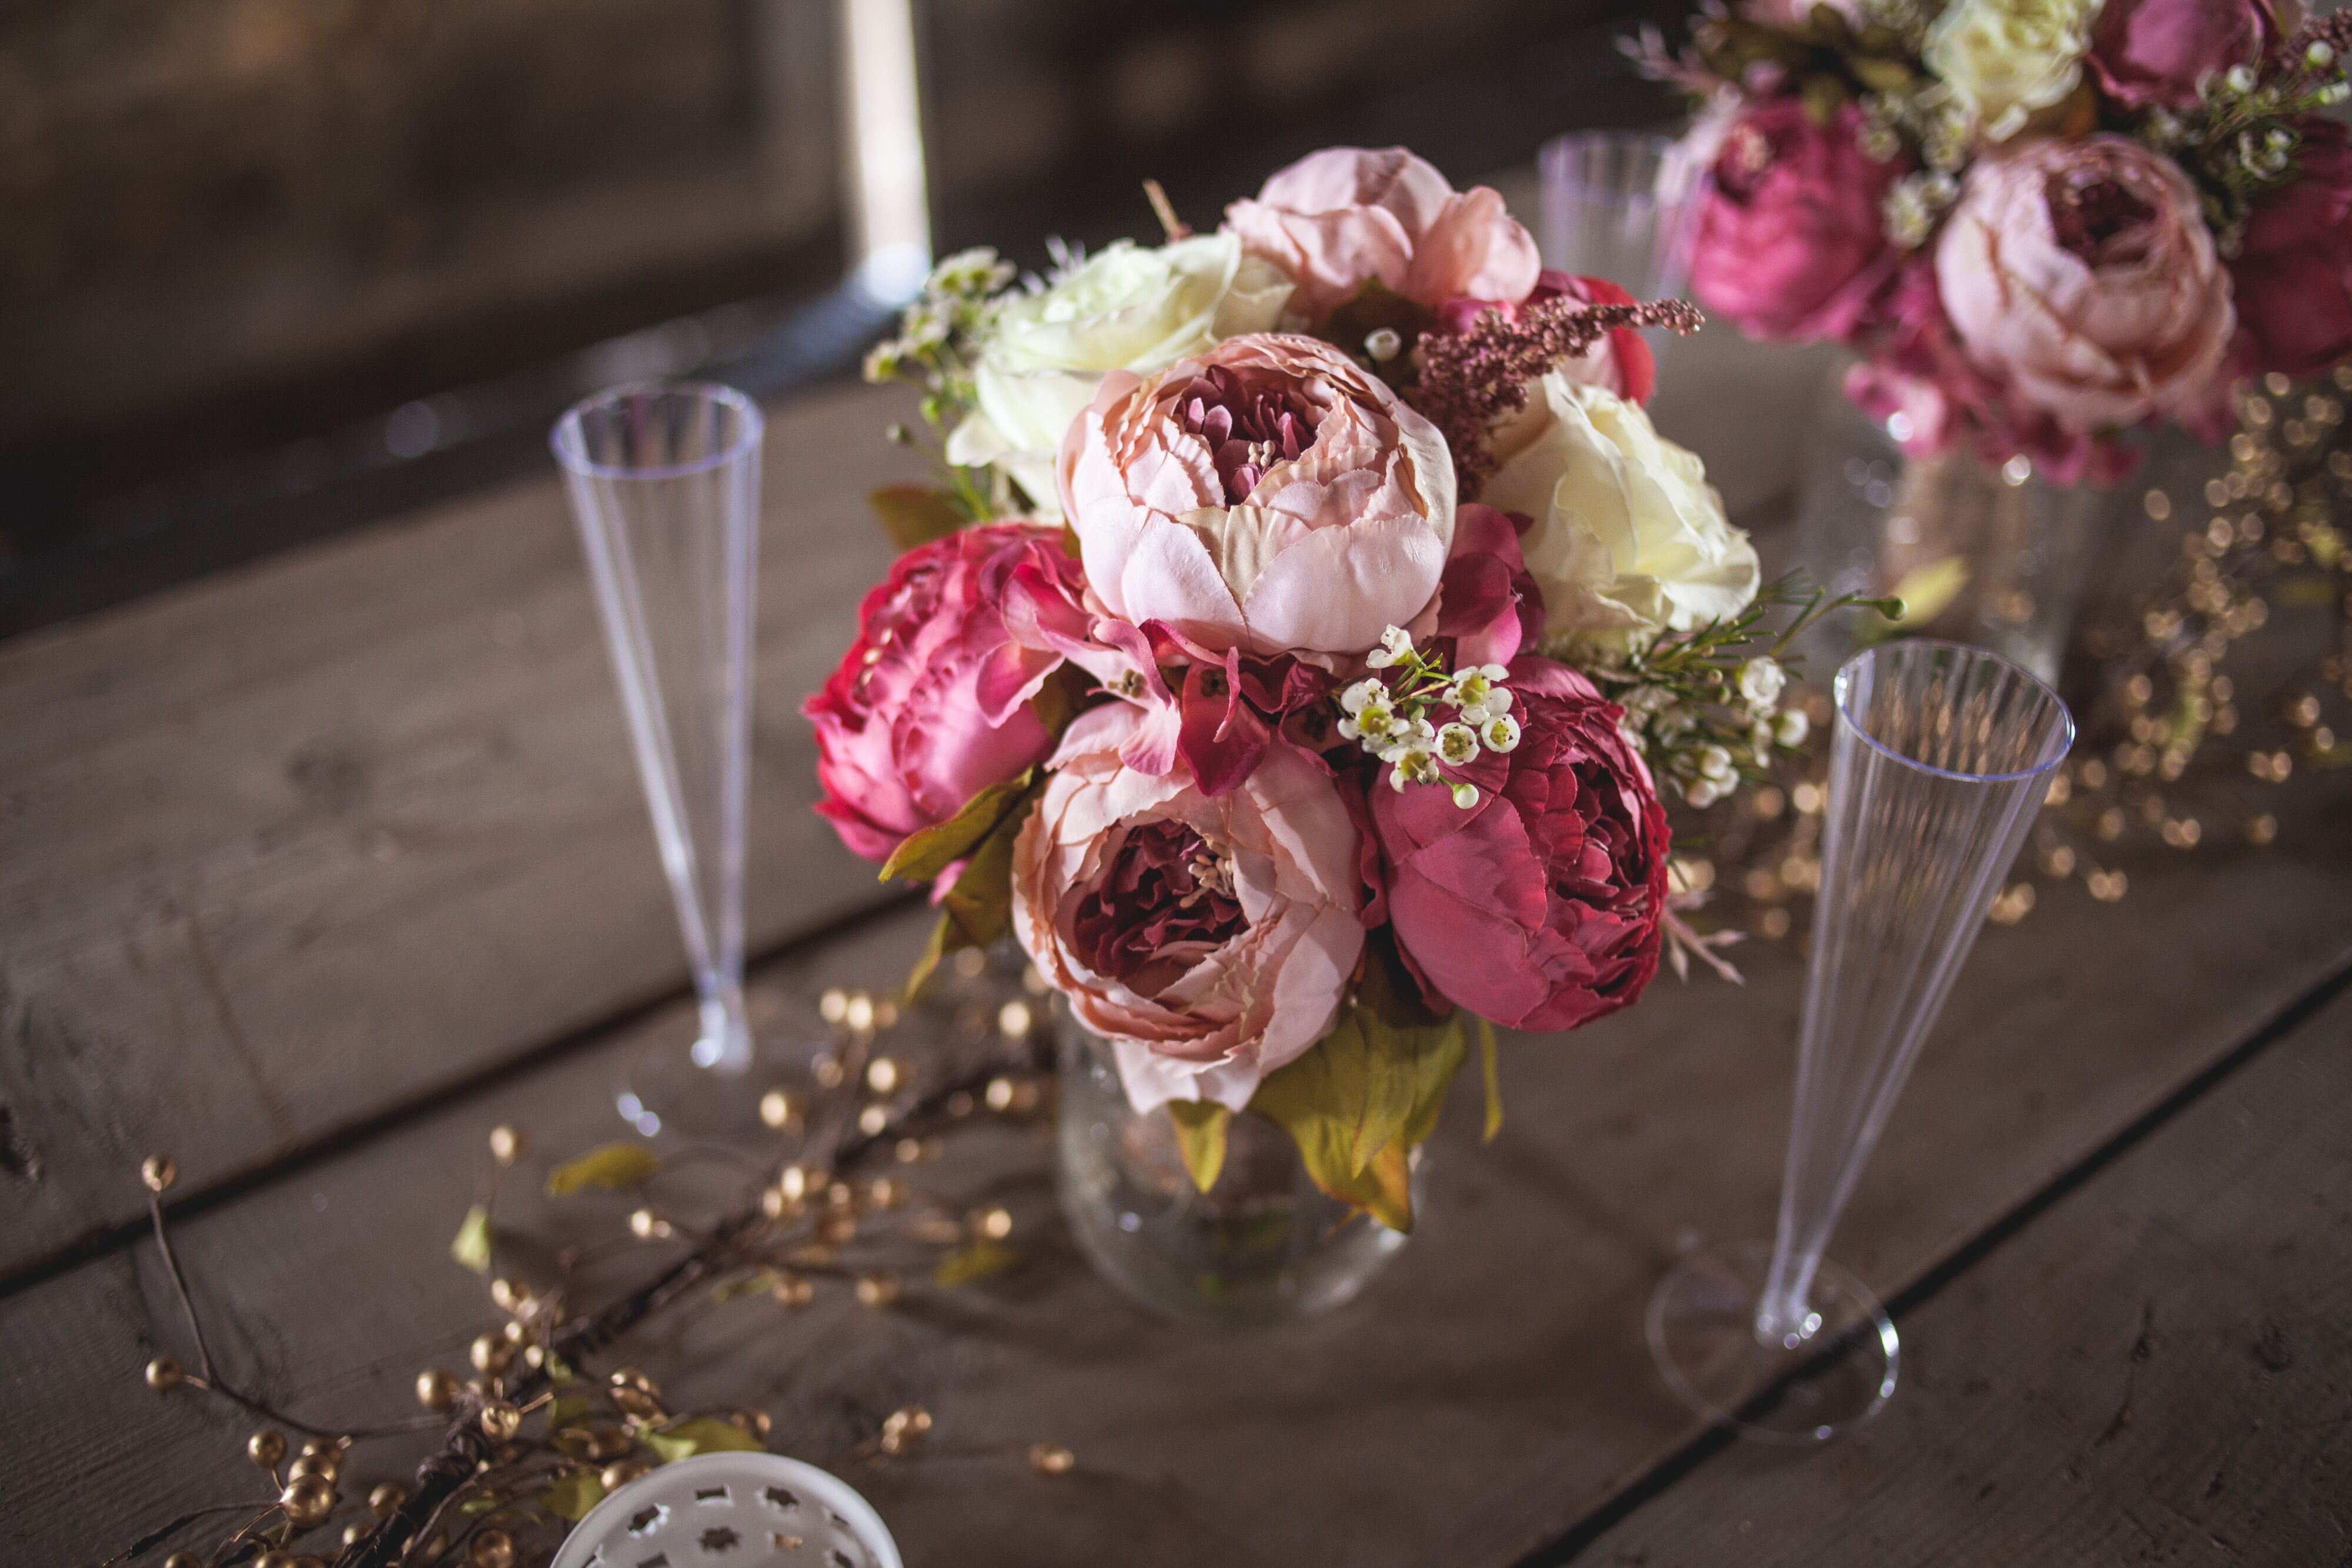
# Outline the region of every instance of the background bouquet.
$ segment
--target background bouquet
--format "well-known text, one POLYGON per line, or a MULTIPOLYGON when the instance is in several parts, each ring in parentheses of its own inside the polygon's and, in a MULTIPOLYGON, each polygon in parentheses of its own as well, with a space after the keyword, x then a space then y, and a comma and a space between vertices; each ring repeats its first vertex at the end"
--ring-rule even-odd
POLYGON ((2352 157, 2342 125, 2316 112, 2346 98, 2343 51, 2352 40, 2352 15, 2305 26, 2299 0, 1746 0, 1702 15, 1688 49, 1671 57, 1653 34, 1633 51, 1651 68, 1706 99, 1697 136, 1712 152, 1713 188, 1697 218, 1691 277, 1700 298, 1760 339, 1838 341, 1860 356, 1846 390, 1915 456, 1969 448, 1995 465, 2023 454, 2060 483, 2119 479, 2133 461, 2120 432, 2169 417, 2205 440, 2230 427, 2229 386, 2250 372, 2314 375, 2352 356, 2352 157))
POLYGON ((1319 1185, 1402 1229, 1411 1223, 1406 1169, 1476 1030, 1494 1090, 1492 1023, 1568 1030, 1635 1002, 1675 937, 1662 784, 1704 805, 1804 736, 1801 714, 1779 711, 1780 666, 1749 647, 1775 595, 1692 455, 1656 435, 1643 410, 1653 363, 1635 327, 1696 325, 1686 305, 1636 305, 1609 283, 1542 271, 1532 239, 1490 189, 1460 192, 1404 150, 1328 149, 1277 174, 1212 234, 1187 231, 1151 189, 1170 236, 1157 247, 1122 242, 1024 279, 986 250, 948 259, 867 370, 919 382, 946 482, 875 497, 905 553, 862 605, 859 637, 807 710, 819 737, 824 811, 851 849, 930 887, 943 915, 926 960, 1012 933, 1081 1026, 1107 1043, 1136 1111, 1170 1107, 1195 1181, 1213 1182, 1232 1113, 1252 1108, 1290 1130, 1319 1185))

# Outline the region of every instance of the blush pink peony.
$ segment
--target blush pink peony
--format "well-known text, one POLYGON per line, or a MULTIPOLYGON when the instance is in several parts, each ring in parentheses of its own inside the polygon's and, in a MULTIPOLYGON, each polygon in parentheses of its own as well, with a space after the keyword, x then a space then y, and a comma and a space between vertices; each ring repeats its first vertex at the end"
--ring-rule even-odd
POLYGON ((2031 141, 1980 159, 1972 166, 1937 245, 1934 264, 1944 310, 1966 356, 2069 431, 2090 432, 2127 425, 2200 402, 2221 371, 2234 326, 2230 281, 2201 217, 2196 192, 2175 162, 2126 138, 2103 133, 2078 140, 2031 141))
POLYGON ((1422 975, 1445 998, 1500 1024, 1532 1030, 1569 1030, 1634 1002, 1656 970, 1665 903, 1668 826, 1647 770, 1619 727, 1620 709, 1603 700, 1583 674, 1547 659, 1523 655, 1507 667, 1522 738, 1507 755, 1487 751, 1447 776, 1476 785, 1479 800, 1465 810, 1448 789, 1428 785, 1372 789, 1372 812, 1386 864, 1388 909, 1399 941, 1422 975))
POLYGON ((1261 334, 1234 338, 1146 378, 1115 371, 1065 439, 1058 467, 1064 516, 1081 544, 1087 582, 1110 615, 1137 625, 1156 621, 1195 645, 1213 651, 1350 654, 1375 647, 1387 625, 1410 623, 1430 605, 1454 538, 1456 478, 1444 439, 1430 423, 1337 350, 1309 338, 1261 334))
POLYGON ((2241 252, 2230 261, 2242 337, 2252 369, 2302 377, 2316 375, 2352 357, 2352 148, 2340 123, 2315 118, 2298 124, 2304 139, 2295 154, 2299 172, 2294 183, 2258 200, 2246 223, 2241 252))
POLYGON ((1536 286, 1540 264, 1533 236, 1506 209, 1500 194, 1486 186, 1457 193, 1434 167, 1402 148, 1377 150, 1340 147, 1318 152, 1270 177, 1256 198, 1234 203, 1226 211, 1227 226, 1240 236, 1245 251, 1279 267, 1297 285, 1289 307, 1310 322, 1319 322, 1374 278, 1398 294, 1432 308, 1454 297, 1517 303, 1536 286))
POLYGON ((1129 1096, 1139 1113, 1172 1100, 1207 1100, 1243 1110, 1263 1075, 1307 1051, 1333 1026, 1363 946, 1357 830, 1330 777, 1297 751, 1275 746, 1232 792, 1211 800, 1181 768, 1161 776, 1139 772, 1119 759, 1142 711, 1119 703, 1089 710, 1074 721, 1053 761, 1056 771, 1016 841, 1013 875, 1013 924, 1021 944, 1082 1025, 1112 1044, 1129 1096))
POLYGON ((1798 98, 1766 100, 1740 115, 1727 131, 1715 161, 1712 188, 1698 215, 1691 264, 1691 283, 1698 298, 1753 337, 1769 340, 1843 340, 1852 332, 1899 263, 1899 255, 1886 238, 1881 215, 1881 200, 1905 166, 1867 157, 1857 141, 1858 110, 1843 105, 1826 124, 1815 124, 1798 98))
MULTIPOLYGON (((1012 778, 1052 751, 1052 737, 1018 700, 982 701, 982 682, 992 666, 1023 653, 1012 641, 1000 607, 1007 577, 1023 567, 1076 592, 1079 565, 1062 551, 1058 528, 1016 521, 970 528, 905 552, 860 606, 858 635, 837 669, 803 707, 815 728, 823 797, 815 809, 833 821, 846 847, 867 859, 885 860, 908 834, 950 818, 978 790, 1012 778)), ((1038 678, 1060 659, 1030 656, 1038 678)))

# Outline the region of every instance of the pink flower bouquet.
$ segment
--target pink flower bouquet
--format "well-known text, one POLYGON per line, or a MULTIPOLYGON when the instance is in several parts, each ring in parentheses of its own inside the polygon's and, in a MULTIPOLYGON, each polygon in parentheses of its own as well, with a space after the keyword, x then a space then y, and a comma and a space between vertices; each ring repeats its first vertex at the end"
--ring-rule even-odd
POLYGON ((1804 737, 1772 657, 1748 649, 1775 595, 1693 455, 1657 436, 1643 411, 1654 367, 1636 328, 1696 324, 1687 305, 1636 305, 1612 283, 1543 271, 1529 236, 1491 190, 1459 191, 1408 152, 1330 149, 1277 174, 1213 232, 1113 246, 1024 280, 986 251, 950 258, 867 369, 923 384, 946 484, 876 497, 906 553, 862 606, 857 641, 806 709, 818 738, 824 812, 849 849, 931 889, 942 916, 929 956, 1012 935, 1080 1026, 1107 1043, 1137 1113, 1171 1106, 1195 1179, 1212 1181, 1230 1116, 1254 1107, 1289 1128, 1320 1186, 1402 1229, 1411 1223, 1406 1159, 1475 1040, 1492 1066, 1492 1026, 1566 1030, 1633 1004, 1686 932, 1672 909, 1664 791, 1706 806, 1804 737))
POLYGON ((1704 13, 1685 52, 1670 57, 1653 36, 1633 51, 1654 73, 1682 83, 1706 103, 1701 131, 1714 148, 1712 189, 1698 216, 1691 274, 1699 298, 1761 340, 1840 342, 1859 356, 1846 390, 1916 456, 1970 449, 1995 465, 2023 455, 2062 483, 2119 479, 2133 461, 2120 434, 2166 418, 2209 440, 2229 423, 2231 383, 2251 373, 2316 374, 2352 356, 2352 180, 2341 127, 2317 112, 2347 98, 2343 52, 2352 42, 2352 14, 2305 26, 2300 0, 1851 0, 1835 5, 1744 0, 1704 13))

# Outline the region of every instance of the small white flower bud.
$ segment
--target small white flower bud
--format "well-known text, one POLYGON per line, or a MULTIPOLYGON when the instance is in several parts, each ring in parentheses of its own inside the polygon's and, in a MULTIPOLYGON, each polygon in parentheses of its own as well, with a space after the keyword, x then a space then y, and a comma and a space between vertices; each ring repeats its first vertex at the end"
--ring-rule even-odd
POLYGON ((1743 697, 1752 708, 1767 709, 1776 703, 1786 684, 1786 672, 1778 662, 1769 657, 1758 657, 1747 661, 1738 671, 1738 687, 1743 697))
POLYGON ((1780 747, 1796 747, 1804 741, 1810 730, 1810 721, 1805 712, 1799 708, 1790 708, 1777 715, 1773 721, 1774 738, 1780 747))
POLYGON ((2336 57, 2334 48, 2323 40, 2315 40, 2307 48, 2305 55, 2305 63, 2312 68, 2324 69, 2334 62, 2336 57))
POLYGON ((1722 797, 1723 791, 1712 781, 1703 778, 1685 784, 1683 790, 1685 799, 1694 808, 1704 809, 1712 805, 1722 797))
POLYGON ((1479 791, 1475 786, 1465 782, 1455 782, 1452 787, 1452 794, 1454 804, 1460 809, 1468 810, 1475 806, 1479 799, 1479 791))
POLYGON ((1711 744, 1700 749, 1697 765, 1701 779, 1721 786, 1727 786, 1738 777, 1730 752, 1721 745, 1711 744))
POLYGON ((1395 358, 1402 347, 1401 336, 1392 328, 1379 328, 1368 334, 1364 341, 1366 355, 1376 363, 1384 363, 1395 358))
POLYGON ((2250 92, 2255 84, 2255 74, 2248 65, 2241 64, 2231 68, 2224 73, 2223 81, 2231 90, 2242 94, 2250 92))

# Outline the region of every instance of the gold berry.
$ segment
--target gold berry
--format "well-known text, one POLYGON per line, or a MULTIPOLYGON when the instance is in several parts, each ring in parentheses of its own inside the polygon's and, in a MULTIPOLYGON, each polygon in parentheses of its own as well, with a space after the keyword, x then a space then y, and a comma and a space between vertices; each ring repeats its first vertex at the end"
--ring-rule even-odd
POLYGON ((173 1357, 160 1356, 150 1360, 145 1368, 145 1381, 150 1388, 159 1393, 171 1391, 181 1385, 185 1376, 184 1370, 173 1357))
POLYGON ((176 1180, 177 1174, 176 1164, 170 1156, 159 1154, 147 1156, 142 1163, 141 1173, 142 1183, 152 1192, 159 1194, 170 1188, 176 1180))
POLYGON ((369 1493, 367 1500, 372 1512, 380 1519, 389 1517, 399 1509, 407 1498, 406 1489, 400 1483, 390 1480, 377 1484, 369 1493))
POLYGON ((509 1401, 495 1400, 485 1405, 480 1414, 479 1423, 484 1433, 496 1442, 509 1441, 519 1432, 521 1419, 519 1408, 509 1401))
POLYGON ((277 1430, 265 1428, 255 1432, 248 1438, 247 1451, 250 1461, 262 1468, 273 1469, 284 1458, 288 1440, 277 1430))
POLYGON ((1068 1473, 1075 1466, 1075 1455, 1068 1447, 1055 1443, 1041 1443, 1031 1446, 1029 1457, 1033 1469, 1042 1476, 1060 1476, 1068 1473))
POLYGON ((528 1147, 527 1141, 520 1130, 509 1124, 500 1124, 491 1130, 488 1140, 490 1152, 497 1164, 502 1167, 512 1166, 528 1147))
POLYGON ((467 1556, 472 1568, 511 1568, 517 1555, 511 1539, 505 1531, 495 1528, 486 1528, 476 1532, 469 1543, 467 1556))
POLYGON ((599 1477, 606 1492, 614 1491, 649 1471, 653 1467, 653 1461, 640 1456, 618 1460, 605 1467, 599 1477))
POLYGON ((306 1454, 295 1460, 289 1472, 289 1479, 314 1474, 332 1485, 340 1477, 340 1459, 335 1455, 323 1454, 306 1454))
POLYGON ((255 1568, 295 1568, 295 1559, 292 1554, 282 1550, 274 1548, 263 1551, 253 1562, 255 1568))
POLYGON ((434 1411, 446 1411, 455 1403, 460 1385, 453 1375, 436 1367, 418 1374, 416 1387, 418 1400, 425 1408, 434 1411))
POLYGON ((173 1553, 164 1560, 163 1568, 204 1568, 203 1561, 195 1553, 184 1551, 173 1553))
POLYGON ((335 1501, 334 1488, 325 1478, 311 1473, 292 1478, 281 1492, 279 1500, 289 1521, 299 1528, 307 1529, 323 1521, 335 1501))

